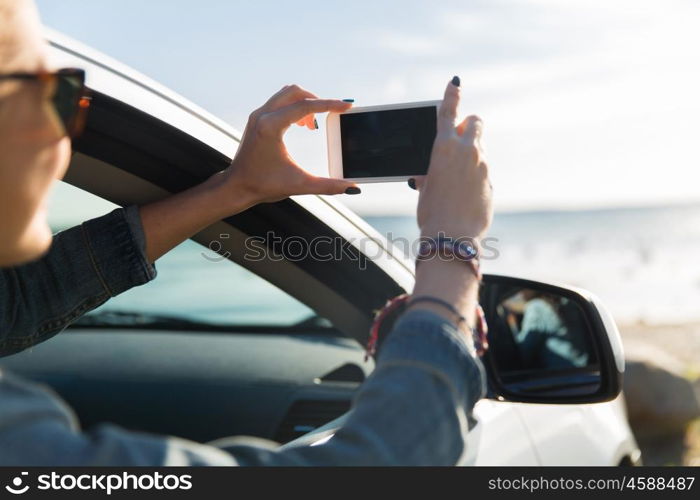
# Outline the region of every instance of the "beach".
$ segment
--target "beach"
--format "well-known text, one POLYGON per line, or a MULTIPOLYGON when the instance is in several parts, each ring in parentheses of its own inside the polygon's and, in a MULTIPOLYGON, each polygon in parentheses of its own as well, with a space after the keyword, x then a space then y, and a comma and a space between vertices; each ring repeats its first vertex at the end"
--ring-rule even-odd
MULTIPOLYGON (((700 322, 690 322, 683 324, 646 324, 642 322, 619 325, 628 365, 632 362, 650 362, 686 379, 694 386, 696 398, 700 400, 700 326, 700 322)), ((640 428, 646 423, 630 421, 643 454, 643 460, 646 465, 679 465, 700 466, 700 414, 690 421, 685 429, 658 435, 648 436, 648 429, 640 428)), ((680 395, 668 394, 662 399, 666 401, 680 395)), ((648 384, 649 380, 640 379, 635 384, 648 384)), ((688 401, 679 402, 685 407, 688 401)), ((642 390, 653 390, 653 388, 646 388, 642 390)), ((662 402, 658 406, 662 406, 666 403, 662 402)))
POLYGON ((627 358, 636 358, 657 357, 662 359, 666 363, 676 366, 683 375, 691 379, 697 379, 700 375, 700 322, 691 322, 683 324, 646 324, 642 322, 618 325, 622 338, 627 358))

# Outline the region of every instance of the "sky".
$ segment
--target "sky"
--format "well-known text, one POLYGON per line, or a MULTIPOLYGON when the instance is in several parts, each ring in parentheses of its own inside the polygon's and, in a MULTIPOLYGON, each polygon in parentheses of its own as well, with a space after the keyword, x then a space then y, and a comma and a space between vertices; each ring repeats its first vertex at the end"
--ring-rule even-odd
MULTIPOLYGON (((493 183, 496 211, 636 206, 700 201, 699 97, 700 81, 700 3, 694 0, 636 1, 618 0, 544 0, 338 1, 108 0, 37 0, 44 24, 115 58, 158 81, 242 131, 247 115, 285 84, 296 83, 323 97, 354 98, 356 106, 439 99, 451 76, 460 75, 463 89, 462 115, 478 113, 485 123, 484 143, 493 183)), ((402 183, 363 185, 363 195, 339 197, 359 213, 403 214, 413 212, 418 195, 402 183)), ((319 131, 291 128, 286 140, 293 157, 314 174, 327 175, 324 118, 319 131)))

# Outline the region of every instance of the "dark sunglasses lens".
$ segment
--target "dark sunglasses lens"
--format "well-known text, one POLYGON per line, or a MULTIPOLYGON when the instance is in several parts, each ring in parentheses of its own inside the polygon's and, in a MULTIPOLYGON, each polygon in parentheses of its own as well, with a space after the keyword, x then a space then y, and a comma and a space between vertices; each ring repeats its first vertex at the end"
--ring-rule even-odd
POLYGON ((68 134, 73 134, 72 128, 78 111, 79 103, 83 86, 83 81, 81 77, 76 75, 58 75, 55 92, 53 99, 54 106, 68 134))

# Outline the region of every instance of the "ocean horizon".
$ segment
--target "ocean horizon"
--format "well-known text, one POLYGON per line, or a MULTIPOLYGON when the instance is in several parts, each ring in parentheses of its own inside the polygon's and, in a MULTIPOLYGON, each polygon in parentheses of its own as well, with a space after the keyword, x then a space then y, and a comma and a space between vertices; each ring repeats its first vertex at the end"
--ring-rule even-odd
MULTIPOLYGON (((488 235, 490 252, 482 260, 483 272, 510 275, 581 287, 599 296, 611 311, 618 323, 677 324, 700 321, 700 215, 700 203, 659 206, 497 212, 488 235)), ((298 319, 311 312, 279 290, 237 266, 224 267, 203 257, 209 250, 191 241, 184 243, 157 262, 159 278, 150 284, 140 287, 110 301, 106 308, 153 311, 163 314, 172 311, 195 311, 194 315, 222 321, 247 322, 262 317, 277 317, 281 321, 298 319), (279 297, 266 305, 259 297, 279 297)), ((364 215, 364 219, 395 244, 396 250, 408 252, 405 243, 417 240, 419 233, 414 215, 364 215)), ((57 230, 82 222, 74 214, 69 218, 54 218, 51 225, 57 230)))

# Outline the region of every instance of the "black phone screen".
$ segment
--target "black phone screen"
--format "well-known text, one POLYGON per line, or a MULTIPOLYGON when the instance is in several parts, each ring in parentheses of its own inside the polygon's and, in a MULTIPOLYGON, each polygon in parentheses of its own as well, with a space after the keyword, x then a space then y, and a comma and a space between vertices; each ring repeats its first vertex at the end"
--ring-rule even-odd
POLYGON ((436 107, 432 105, 422 107, 353 113, 340 115, 340 127, 343 173, 344 178, 386 177, 420 175, 427 173, 432 149, 436 134, 436 107))

